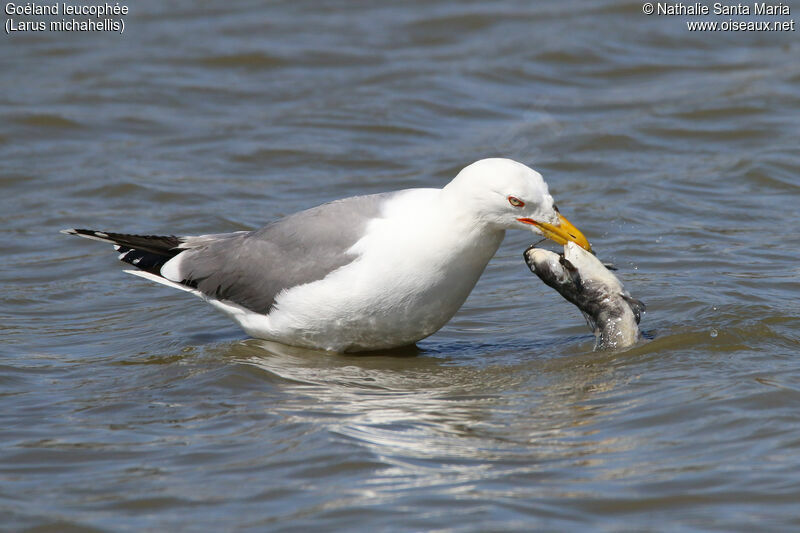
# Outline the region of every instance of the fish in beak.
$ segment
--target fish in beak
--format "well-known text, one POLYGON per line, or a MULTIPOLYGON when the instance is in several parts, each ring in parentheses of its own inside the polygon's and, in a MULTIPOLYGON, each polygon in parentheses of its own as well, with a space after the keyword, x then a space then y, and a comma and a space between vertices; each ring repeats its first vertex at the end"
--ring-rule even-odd
POLYGON ((646 307, 642 302, 632 297, 624 288, 620 280, 595 257, 573 242, 569 242, 564 248, 563 254, 557 254, 551 251, 530 246, 524 253, 524 258, 529 267, 544 283, 553 288, 567 300, 578 307, 583 313, 596 336, 595 350, 609 349, 618 350, 631 346, 639 340, 640 334, 638 325, 646 307))

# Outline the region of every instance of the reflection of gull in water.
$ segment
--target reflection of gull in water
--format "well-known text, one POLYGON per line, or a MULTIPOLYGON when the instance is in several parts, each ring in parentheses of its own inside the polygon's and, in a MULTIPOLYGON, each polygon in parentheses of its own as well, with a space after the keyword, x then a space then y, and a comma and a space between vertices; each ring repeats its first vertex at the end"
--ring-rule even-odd
POLYGON ((375 454, 392 472, 383 473, 395 484, 405 476, 410 484, 421 482, 414 476, 424 471, 457 471, 467 477, 490 475, 479 473, 491 458, 493 475, 502 475, 510 469, 517 473, 537 469, 540 461, 576 459, 604 448, 610 452, 621 445, 617 441, 593 439, 591 426, 604 411, 589 402, 595 394, 613 392, 615 381, 612 368, 603 364, 586 364, 584 357, 517 363, 513 365, 469 366, 430 356, 402 357, 393 356, 347 357, 291 347, 265 341, 250 340, 233 346, 228 355, 239 363, 280 378, 281 400, 273 409, 287 415, 287 421, 321 427, 375 454))

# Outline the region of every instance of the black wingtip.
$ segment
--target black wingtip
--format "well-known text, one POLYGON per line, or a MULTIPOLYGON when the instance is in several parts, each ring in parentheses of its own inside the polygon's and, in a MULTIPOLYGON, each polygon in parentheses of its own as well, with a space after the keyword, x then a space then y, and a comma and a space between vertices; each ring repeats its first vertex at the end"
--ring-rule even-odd
POLYGON ((65 234, 78 236, 103 242, 115 244, 115 240, 110 235, 105 232, 93 230, 76 228, 71 228, 69 229, 61 230, 61 233, 65 234))
POLYGON ((103 234, 103 232, 93 230, 76 228, 67 228, 69 229, 64 229, 59 232, 70 235, 87 236, 97 236, 97 234, 103 234))

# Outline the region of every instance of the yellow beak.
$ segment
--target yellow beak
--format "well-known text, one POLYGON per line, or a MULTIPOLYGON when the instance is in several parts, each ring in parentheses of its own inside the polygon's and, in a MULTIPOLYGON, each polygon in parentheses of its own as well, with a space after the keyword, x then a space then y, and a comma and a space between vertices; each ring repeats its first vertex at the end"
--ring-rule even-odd
POLYGON ((518 221, 535 226, 540 230, 545 237, 561 245, 563 245, 570 241, 574 242, 586 250, 592 252, 591 246, 587 238, 570 222, 563 216, 559 214, 560 224, 556 226, 550 224, 538 222, 528 218, 517 218, 518 221))

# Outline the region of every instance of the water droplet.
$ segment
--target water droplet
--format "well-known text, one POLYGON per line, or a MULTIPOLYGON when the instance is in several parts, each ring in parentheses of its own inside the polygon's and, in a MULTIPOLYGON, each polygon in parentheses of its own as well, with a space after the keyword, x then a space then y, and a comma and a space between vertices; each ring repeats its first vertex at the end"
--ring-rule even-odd
POLYGON ((710 332, 710 336, 713 338, 715 338, 718 336, 718 332, 716 329, 712 329, 710 332))

